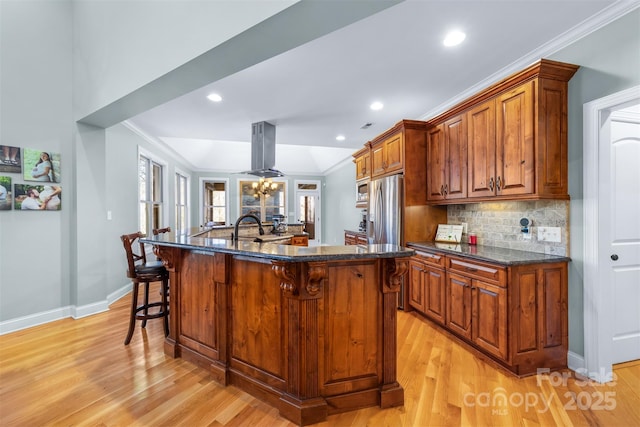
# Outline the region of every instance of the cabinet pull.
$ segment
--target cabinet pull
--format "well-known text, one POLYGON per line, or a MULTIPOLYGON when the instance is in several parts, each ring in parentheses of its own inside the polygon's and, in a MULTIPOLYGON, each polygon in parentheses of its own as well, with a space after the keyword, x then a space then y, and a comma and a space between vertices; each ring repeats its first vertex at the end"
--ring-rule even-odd
POLYGON ((444 189, 444 195, 446 196, 448 193, 448 184, 445 184, 444 189))
POLYGON ((441 195, 444 196, 444 185, 441 185, 440 192, 441 195))
POLYGON ((489 187, 492 192, 494 189, 494 179, 492 176, 489 181, 489 187))
POLYGON ((478 270, 476 268, 466 267, 465 266, 465 270, 471 272, 477 272, 478 270))
POLYGON ((497 184, 496 184, 498 192, 499 191, 500 191, 503 184, 501 180, 501 178, 499 175, 497 179, 497 184))

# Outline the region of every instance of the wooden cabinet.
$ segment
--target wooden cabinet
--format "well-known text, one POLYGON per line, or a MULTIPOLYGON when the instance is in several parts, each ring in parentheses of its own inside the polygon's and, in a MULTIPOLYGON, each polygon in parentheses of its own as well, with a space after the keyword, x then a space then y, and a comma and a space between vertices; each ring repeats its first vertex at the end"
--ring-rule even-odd
POLYGON ((427 142, 427 163, 429 167, 427 189, 428 193, 427 197, 430 201, 446 199, 450 200, 459 199, 467 197, 467 142, 466 115, 461 115, 450 119, 428 131, 427 142))
POLYGON ((344 236, 345 241, 344 244, 347 245, 368 245, 368 241, 367 238, 366 233, 362 232, 345 231, 344 236))
POLYGON ((298 246, 308 246, 308 235, 294 235, 291 239, 291 245, 298 246))
POLYGON ((445 273, 444 268, 435 267, 441 265, 441 261, 445 261, 443 256, 424 253, 419 253, 410 260, 409 279, 409 305, 438 323, 445 325, 445 297, 446 293, 445 288, 445 273))
POLYGON ((402 170, 404 165, 404 134, 400 132, 380 141, 372 144, 371 148, 372 170, 372 178, 394 173, 402 170))
POLYGON ((367 144, 364 148, 353 154, 355 166, 356 166, 356 180, 366 179, 371 177, 371 155, 370 148, 367 144))
POLYGON ((425 251, 414 247, 416 255, 410 260, 408 296, 409 305, 465 342, 472 348, 488 356, 517 375, 535 374, 538 368, 560 369, 566 367, 568 346, 567 301, 567 262, 520 264, 506 266, 461 256, 456 256, 435 250, 425 251))
POLYGON ((569 199, 568 191, 567 120, 567 83, 577 70, 577 66, 543 59, 530 67, 488 88, 429 121, 433 143, 429 142, 428 181, 428 202, 439 204, 504 200, 569 199), (466 162, 466 176, 464 188, 455 181, 466 162), (456 148, 456 138, 467 145, 466 154, 461 151, 462 143, 456 148))

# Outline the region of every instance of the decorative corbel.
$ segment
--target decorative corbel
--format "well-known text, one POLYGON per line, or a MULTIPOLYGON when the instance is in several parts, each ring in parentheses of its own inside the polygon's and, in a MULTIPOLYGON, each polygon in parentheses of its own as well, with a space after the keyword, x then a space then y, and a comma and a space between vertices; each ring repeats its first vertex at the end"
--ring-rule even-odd
POLYGON ((272 263, 272 269, 277 277, 280 279, 280 287, 284 292, 294 294, 292 295, 297 295, 298 291, 296 287, 295 278, 296 280, 294 267, 296 266, 292 263, 280 261, 273 260, 272 263))
POLYGON ((408 261, 404 258, 385 259, 385 264, 386 266, 385 271, 386 275, 385 279, 385 292, 399 292, 400 290, 403 275, 407 272, 408 268, 408 261))

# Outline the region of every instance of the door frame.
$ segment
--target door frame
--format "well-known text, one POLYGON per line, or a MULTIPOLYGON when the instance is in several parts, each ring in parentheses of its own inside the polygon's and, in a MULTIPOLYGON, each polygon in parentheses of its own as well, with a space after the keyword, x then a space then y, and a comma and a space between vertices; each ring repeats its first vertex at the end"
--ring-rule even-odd
POLYGON ((321 199, 322 180, 306 180, 302 179, 300 180, 296 179, 294 182, 295 218, 296 222, 298 219, 300 214, 299 210, 298 199, 300 195, 317 195, 316 217, 315 230, 316 241, 318 246, 322 244, 321 199), (302 190, 298 188, 299 184, 316 184, 316 190, 302 190))
POLYGON ((602 139, 608 136, 607 126, 603 126, 609 119, 611 111, 621 108, 640 98, 640 86, 636 86, 587 103, 583 107, 583 225, 596 224, 596 228, 583 226, 584 249, 583 286, 584 348, 584 359, 586 372, 591 379, 600 382, 613 381, 612 363, 613 359, 611 342, 613 335, 613 297, 604 286, 599 286, 600 269, 604 267, 604 263, 600 263, 599 246, 600 242, 598 233, 600 196, 598 191, 600 178, 599 163, 599 144, 602 139))

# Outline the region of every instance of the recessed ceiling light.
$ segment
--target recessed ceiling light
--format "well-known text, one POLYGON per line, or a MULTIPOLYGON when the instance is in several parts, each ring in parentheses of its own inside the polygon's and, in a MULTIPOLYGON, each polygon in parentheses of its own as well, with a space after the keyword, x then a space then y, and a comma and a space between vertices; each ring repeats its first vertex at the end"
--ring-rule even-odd
POLYGON ((385 106, 380 102, 376 102, 378 101, 374 102, 370 105, 370 109, 375 110, 380 110, 385 106))
POLYGON ((339 141, 344 141, 346 139, 344 135, 338 135, 337 137, 336 135, 336 140, 339 141))
POLYGON ((450 31, 452 32, 448 33, 443 42, 444 45, 448 47, 455 46, 461 43, 465 40, 466 36, 466 34, 460 31, 450 31))
POLYGON ((223 99, 222 98, 219 94, 215 93, 212 93, 208 95, 207 98, 213 102, 219 102, 223 99))

